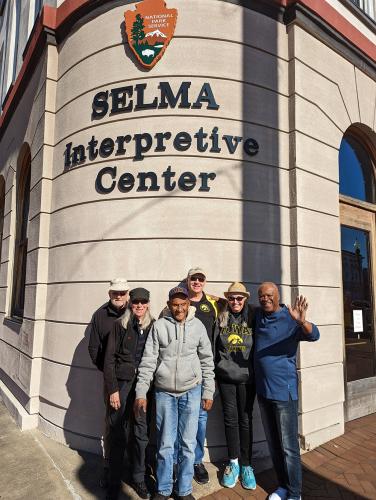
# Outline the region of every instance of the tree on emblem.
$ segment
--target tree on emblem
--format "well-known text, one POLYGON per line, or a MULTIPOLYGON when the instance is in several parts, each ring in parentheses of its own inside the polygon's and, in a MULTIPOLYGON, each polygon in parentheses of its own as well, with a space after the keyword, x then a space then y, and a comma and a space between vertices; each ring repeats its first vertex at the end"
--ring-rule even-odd
POLYGON ((137 47, 139 45, 139 41, 144 39, 145 38, 144 25, 144 21, 141 15, 137 14, 136 16, 136 20, 134 21, 131 33, 132 33, 132 40, 136 43, 137 47))

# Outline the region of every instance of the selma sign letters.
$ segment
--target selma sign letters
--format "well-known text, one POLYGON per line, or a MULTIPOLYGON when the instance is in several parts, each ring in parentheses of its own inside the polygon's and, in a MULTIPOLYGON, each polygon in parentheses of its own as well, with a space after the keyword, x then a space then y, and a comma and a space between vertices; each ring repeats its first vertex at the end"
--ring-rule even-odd
MULTIPOLYGON (((259 145, 255 139, 236 136, 221 132, 217 126, 207 130, 202 126, 194 130, 173 133, 167 129, 156 132, 132 133, 126 130, 122 134, 115 137, 97 137, 92 135, 85 144, 75 145, 71 142, 66 145, 64 153, 64 167, 68 169, 99 158, 109 158, 113 156, 120 158, 131 158, 136 162, 142 161, 148 156, 163 153, 168 149, 180 152, 188 152, 191 156, 224 154, 233 155, 240 152, 250 158, 258 153, 259 145)), ((216 112, 220 107, 216 100, 211 85, 205 81, 197 95, 191 93, 191 82, 183 81, 177 89, 172 89, 168 81, 160 81, 154 93, 149 90, 146 83, 140 83, 133 86, 126 86, 101 91, 94 95, 91 113, 92 120, 100 120, 108 116, 133 114, 143 110, 174 109, 185 109, 200 110, 205 108, 216 112)), ((128 172, 119 175, 117 166, 107 166, 99 171, 96 180, 96 188, 99 193, 106 194, 110 193, 117 187, 122 192, 126 193, 136 188, 137 191, 158 191, 162 188, 166 191, 177 189, 184 191, 191 191, 197 187, 199 191, 210 192, 210 182, 215 180, 216 176, 214 172, 202 172, 197 176, 190 172, 177 173, 168 165, 159 180, 156 173, 152 171, 134 173, 128 172)), ((126 128, 131 123, 124 120, 126 128)))

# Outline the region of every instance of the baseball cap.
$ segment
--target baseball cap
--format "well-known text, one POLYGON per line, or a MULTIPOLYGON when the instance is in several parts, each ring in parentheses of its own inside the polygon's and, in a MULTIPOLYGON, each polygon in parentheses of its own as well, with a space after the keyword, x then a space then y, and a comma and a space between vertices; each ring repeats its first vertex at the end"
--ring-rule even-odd
POLYGON ((186 276, 190 277, 194 275, 200 274, 206 277, 206 273, 205 272, 202 268, 198 267, 194 267, 196 268, 192 268, 188 271, 188 275, 186 276))
POLYGON ((187 297, 190 297, 186 288, 181 286, 178 286, 173 288, 169 291, 169 299, 171 300, 174 296, 179 294, 184 295, 187 297))
POLYGON ((109 291, 128 291, 130 288, 128 284, 126 279, 122 278, 115 278, 111 280, 109 288, 109 291))

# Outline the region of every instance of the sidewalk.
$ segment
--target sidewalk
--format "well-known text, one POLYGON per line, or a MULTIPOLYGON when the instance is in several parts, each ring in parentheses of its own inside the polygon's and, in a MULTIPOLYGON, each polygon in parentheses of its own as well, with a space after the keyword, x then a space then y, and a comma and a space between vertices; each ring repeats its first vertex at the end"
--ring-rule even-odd
MULTIPOLYGON (((0 500, 78 500, 105 499, 105 494, 98 484, 102 469, 100 457, 89 453, 73 450, 47 438, 37 430, 20 432, 0 399, 0 500)), ((376 414, 346 424, 346 434, 302 456, 304 466, 303 481, 303 500, 338 499, 369 499, 376 500, 376 414)), ((218 480, 221 476, 222 467, 208 464, 211 479, 209 484, 204 486, 194 485, 194 494, 196 498, 204 498, 208 500, 236 500, 253 498, 264 499, 276 486, 275 478, 272 470, 257 474, 258 488, 254 491, 245 491, 239 483, 234 489, 221 489, 218 480)), ((133 490, 124 484, 122 499, 138 499, 133 490)))
MULTIPOLYGON (((345 434, 302 456, 303 468, 303 487, 302 500, 339 499, 353 500, 358 499, 376 499, 376 413, 346 424, 345 434)), ((277 484, 273 471, 267 471, 257 475, 258 488, 251 492, 243 489, 239 483, 233 490, 223 489, 205 497, 205 500, 236 500, 254 498, 263 499, 276 488, 277 484)))

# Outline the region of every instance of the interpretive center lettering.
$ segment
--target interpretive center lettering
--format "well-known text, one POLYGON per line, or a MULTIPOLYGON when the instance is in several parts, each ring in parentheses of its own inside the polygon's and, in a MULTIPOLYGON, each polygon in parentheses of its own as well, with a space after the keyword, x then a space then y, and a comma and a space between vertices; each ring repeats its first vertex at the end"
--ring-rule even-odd
MULTIPOLYGON (((238 152, 251 157, 259 152, 259 144, 255 139, 236 136, 221 132, 218 126, 208 129, 202 126, 198 130, 173 132, 166 130, 155 132, 142 131, 142 133, 124 133, 115 137, 97 137, 93 135, 83 144, 67 143, 64 152, 64 167, 68 169, 83 164, 87 161, 93 162, 98 158, 104 159, 113 156, 120 158, 132 158, 135 162, 144 160, 148 154, 158 154, 172 148, 176 151, 214 155, 218 154, 233 155, 238 152)), ((150 97, 145 83, 103 90, 95 94, 92 103, 91 120, 99 120, 109 116, 133 113, 144 110, 173 109, 184 109, 217 111, 220 107, 216 100, 210 84, 205 81, 197 95, 192 95, 190 81, 181 83, 178 89, 174 91, 168 82, 159 82, 158 91, 150 97)), ((197 176, 191 172, 175 173, 171 166, 167 166, 159 180, 156 173, 152 171, 134 173, 126 172, 119 175, 118 166, 106 166, 98 172, 95 183, 97 191, 102 194, 109 194, 117 187, 119 191, 126 193, 136 188, 137 191, 158 191, 162 188, 166 191, 177 189, 184 191, 190 191, 197 187, 199 191, 207 192, 211 190, 210 182, 215 180, 216 176, 214 172, 200 172, 197 176)))

